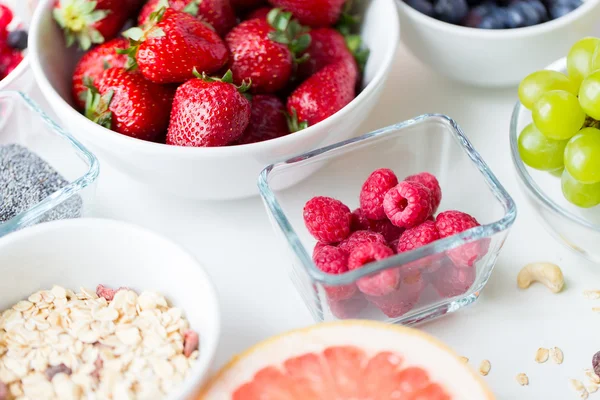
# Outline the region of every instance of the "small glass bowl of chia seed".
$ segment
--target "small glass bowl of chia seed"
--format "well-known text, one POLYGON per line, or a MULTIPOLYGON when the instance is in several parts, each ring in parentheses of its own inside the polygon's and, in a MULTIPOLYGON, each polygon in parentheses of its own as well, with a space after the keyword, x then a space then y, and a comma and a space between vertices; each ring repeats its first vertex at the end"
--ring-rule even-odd
POLYGON ((61 219, 84 217, 91 207, 95 193, 95 183, 99 173, 99 163, 95 156, 91 153, 79 142, 61 128, 51 119, 27 96, 18 92, 0 92, 0 237, 16 230, 38 223, 61 219))

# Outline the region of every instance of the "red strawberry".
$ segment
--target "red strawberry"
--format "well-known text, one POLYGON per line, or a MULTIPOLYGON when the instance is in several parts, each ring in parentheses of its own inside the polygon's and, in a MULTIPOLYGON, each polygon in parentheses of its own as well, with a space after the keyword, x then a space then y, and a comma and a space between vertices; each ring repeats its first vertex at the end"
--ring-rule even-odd
POLYGON ((243 135, 235 144, 239 145, 259 142, 276 138, 289 134, 289 131, 285 114, 285 106, 281 100, 277 97, 272 95, 256 95, 252 97, 251 106, 251 113, 250 122, 243 135))
POLYGON ((337 22, 342 12, 343 6, 346 0, 268 0, 272 5, 290 11, 299 20, 301 24, 307 25, 313 27, 323 27, 330 26, 337 22))
POLYGON ((236 140, 242 135, 250 120, 251 110, 250 102, 241 94, 248 88, 245 84, 239 88, 232 84, 232 75, 229 70, 222 79, 208 78, 204 75, 201 79, 192 79, 183 84, 177 89, 173 105, 167 137, 167 144, 182 146, 207 147, 224 146, 236 140))
POLYGON ((187 13, 169 8, 163 8, 154 15, 158 22, 146 31, 139 28, 131 28, 125 34, 131 38, 132 44, 128 52, 132 66, 137 65, 145 77, 155 83, 178 83, 194 78, 194 69, 209 74, 217 71, 226 64, 228 57, 228 51, 224 43, 216 33, 202 22, 187 13))
POLYGON ((147 80, 138 71, 130 72, 120 68, 110 68, 103 73, 99 79, 96 87, 92 86, 89 91, 86 106, 86 117, 107 128, 131 137, 152 141, 156 141, 162 138, 168 126, 170 108, 173 97, 173 91, 168 87, 155 84, 147 80))
POLYGON ((64 31, 67 46, 70 46, 77 41, 80 47, 84 50, 89 49, 92 44, 103 43, 117 36, 123 26, 128 18, 131 10, 127 7, 124 7, 121 0, 98 0, 94 1, 84 0, 55 0, 53 15, 58 24, 64 31))
POLYGON ((284 13, 274 8, 269 14, 267 20, 261 19, 254 19, 243 22, 234 28, 226 37, 226 41, 231 53, 232 58, 230 67, 233 73, 234 81, 238 85, 244 80, 252 80, 252 93, 273 93, 283 88, 288 82, 293 71, 294 54, 303 51, 310 43, 310 36, 305 33, 305 29, 292 20, 290 13, 284 13))
POLYGON ((363 47, 360 35, 343 35, 335 29, 329 28, 318 28, 310 31, 311 40, 311 44, 304 54, 308 55, 308 59, 304 62, 298 65, 298 79, 305 80, 324 67, 341 60, 346 60, 350 62, 354 58, 358 65, 360 70, 364 69, 369 53, 369 51, 363 47))
POLYGON ((305 122, 310 126, 314 125, 337 112, 355 98, 355 85, 358 75, 358 69, 354 60, 342 60, 326 66, 302 83, 289 97, 287 103, 287 108, 293 120, 305 122))
POLYGON ((138 17, 138 25, 143 26, 149 22, 151 14, 163 7, 173 8, 174 10, 186 12, 197 17, 213 26, 219 35, 223 36, 236 25, 236 18, 232 7, 229 0, 149 0, 142 9, 138 17))
POLYGON ((257 9, 256 9, 249 13, 244 17, 244 20, 259 19, 266 19, 272 8, 266 7, 262 7, 257 9))
POLYGON ((88 88, 84 82, 84 78, 88 78, 89 81, 95 85, 98 79, 106 69, 113 67, 123 68, 127 61, 127 56, 116 52, 116 49, 126 49, 128 46, 128 40, 124 38, 116 38, 86 52, 77 64, 73 73, 72 82, 72 91, 74 100, 80 109, 84 109, 85 105, 88 88))

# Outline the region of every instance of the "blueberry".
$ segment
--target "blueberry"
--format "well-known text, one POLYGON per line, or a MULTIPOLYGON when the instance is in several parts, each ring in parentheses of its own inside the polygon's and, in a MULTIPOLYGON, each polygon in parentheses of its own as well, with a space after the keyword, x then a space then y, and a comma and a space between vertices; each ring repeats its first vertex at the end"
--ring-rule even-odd
POLYGON ((510 28, 516 28, 536 25, 543 22, 543 15, 539 14, 537 8, 530 3, 525 1, 521 1, 512 4, 507 10, 508 15, 507 26, 510 28))
MULTIPOLYGON (((544 22, 548 20, 548 12, 546 8, 543 3, 539 0, 526 0, 528 4, 529 4, 534 8, 538 15, 540 19, 540 22, 544 22)), ((577 1, 581 2, 581 0, 575 0, 573 1, 577 1)))
POLYGON ((505 9, 498 7, 490 13, 483 18, 481 22, 477 27, 483 29, 503 29, 506 27, 507 23, 506 23, 508 16, 505 9))
POLYGON ((426 15, 434 17, 433 5, 429 2, 426 0, 405 0, 405 3, 416 10, 426 15))
POLYGON ((27 48, 28 39, 28 35, 26 31, 22 30, 11 31, 8 35, 7 42, 8 46, 14 49, 23 50, 27 48))
POLYGON ((556 19, 561 17, 571 12, 574 8, 568 5, 564 5, 556 4, 549 7, 550 16, 552 19, 556 19))
POLYGON ((456 24, 460 23, 467 15, 469 10, 466 0, 436 0, 434 7, 435 17, 440 20, 451 23, 456 24))

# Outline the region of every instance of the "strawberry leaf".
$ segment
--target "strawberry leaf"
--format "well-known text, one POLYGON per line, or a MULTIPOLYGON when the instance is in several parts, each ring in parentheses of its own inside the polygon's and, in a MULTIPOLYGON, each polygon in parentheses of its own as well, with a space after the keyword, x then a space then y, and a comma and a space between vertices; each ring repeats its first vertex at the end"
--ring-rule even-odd
POLYGON ((289 24, 292 18, 292 12, 284 12, 278 8, 274 8, 268 13, 267 17, 267 21, 275 30, 282 31, 286 31, 289 24))
POLYGON ((364 69, 370 53, 369 49, 363 46, 362 38, 358 35, 346 35, 345 38, 346 44, 349 50, 353 55, 361 71, 364 71, 364 69))
POLYGON ((284 112, 286 116, 287 123, 290 133, 294 133, 307 128, 308 126, 308 122, 306 121, 299 122, 297 114, 295 108, 291 108, 291 115, 284 112))
POLYGON ((202 0, 192 0, 183 10, 183 12, 187 13, 193 16, 197 17, 199 12, 199 5, 201 1, 202 0))
POLYGON ((52 12, 53 17, 60 27, 63 29, 67 46, 71 46, 77 41, 80 48, 86 50, 90 48, 92 44, 100 43, 104 43, 104 38, 97 29, 94 28, 94 24, 104 19, 108 15, 108 11, 96 9, 97 1, 81 0, 62 0, 59 7, 55 7, 52 12))
POLYGON ((140 41, 144 35, 144 30, 138 27, 133 27, 123 32, 122 35, 127 38, 136 41, 140 41))
POLYGON ((308 58, 308 54, 297 58, 297 55, 305 51, 310 45, 311 37, 308 33, 309 29, 299 24, 297 20, 293 19, 291 12, 285 12, 278 8, 274 8, 268 13, 267 18, 268 23, 274 30, 268 33, 268 38, 274 42, 286 45, 293 55, 296 62, 305 62, 308 58))
POLYGON ((108 129, 111 129, 112 121, 112 113, 109 108, 111 102, 115 92, 111 90, 104 95, 101 95, 97 88, 92 85, 88 88, 85 109, 85 116, 92 121, 108 129))

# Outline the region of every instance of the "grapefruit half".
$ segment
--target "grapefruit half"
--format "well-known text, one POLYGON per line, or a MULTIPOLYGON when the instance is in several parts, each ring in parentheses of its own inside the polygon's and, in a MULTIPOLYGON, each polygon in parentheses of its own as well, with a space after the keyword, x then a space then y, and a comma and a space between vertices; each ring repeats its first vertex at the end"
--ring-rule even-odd
POLYGON ((212 379, 201 394, 200 399, 213 400, 451 400, 490 400, 495 398, 483 381, 448 348, 432 336, 415 329, 369 321, 347 320, 338 322, 319 324, 277 336, 256 345, 232 360, 212 379))

